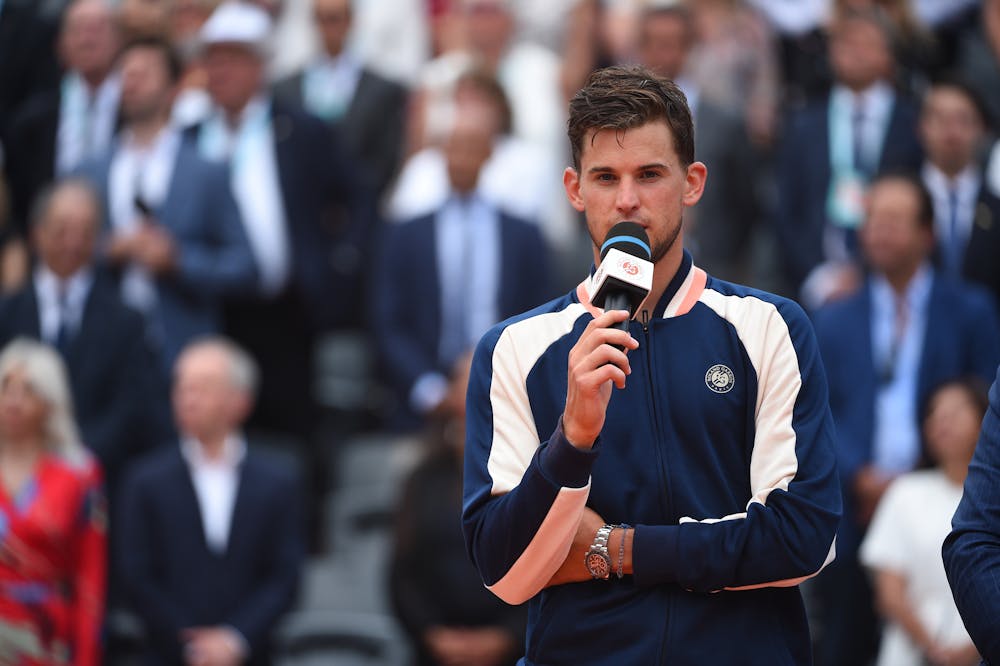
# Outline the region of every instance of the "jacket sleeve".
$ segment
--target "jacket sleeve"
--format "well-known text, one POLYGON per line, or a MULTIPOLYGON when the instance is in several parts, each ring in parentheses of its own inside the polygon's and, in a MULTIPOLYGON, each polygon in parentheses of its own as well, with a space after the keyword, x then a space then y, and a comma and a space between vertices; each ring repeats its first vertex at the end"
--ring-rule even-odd
POLYGON ((758 390, 755 411, 755 432, 751 446, 749 473, 751 495, 744 512, 701 520, 682 518, 677 525, 636 526, 633 547, 633 567, 636 583, 645 585, 674 582, 687 589, 703 592, 775 586, 792 586, 819 572, 834 556, 834 540, 842 509, 833 445, 834 429, 828 404, 827 385, 811 325, 799 307, 787 300, 776 306, 748 296, 725 303, 709 303, 709 307, 747 308, 734 324, 757 375, 758 390))
POLYGON ((525 339, 516 344, 508 328, 491 331, 481 341, 474 356, 467 399, 467 430, 464 484, 463 527, 467 548, 487 588, 509 604, 522 604, 541 590, 566 558, 588 497, 590 470, 600 445, 585 453, 568 444, 559 426, 546 441, 540 441, 526 392, 525 376, 536 358, 525 339))
POLYGON ((963 496, 952 521, 952 531, 943 544, 943 559, 956 604, 968 631, 986 663, 1000 664, 1000 636, 996 624, 997 610, 1000 606, 1000 476, 1000 367, 990 393, 990 405, 984 420, 979 440, 965 482, 963 496))
POLYGON ((187 288, 197 293, 206 292, 216 296, 252 293, 258 283, 257 267, 241 217, 232 192, 226 167, 220 164, 209 163, 202 166, 204 170, 204 185, 199 213, 202 217, 204 232, 195 238, 178 238, 177 270, 174 277, 187 288))

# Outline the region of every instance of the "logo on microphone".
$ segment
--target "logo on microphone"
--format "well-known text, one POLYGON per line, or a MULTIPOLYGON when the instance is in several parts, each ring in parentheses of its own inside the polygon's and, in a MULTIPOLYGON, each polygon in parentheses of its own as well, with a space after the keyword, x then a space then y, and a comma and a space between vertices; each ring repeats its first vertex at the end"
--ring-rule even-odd
POLYGON ((735 376, 732 370, 725 365, 719 364, 710 367, 705 376, 705 382, 708 388, 714 392, 720 394, 727 393, 732 390, 735 382, 735 376))
POLYGON ((622 258, 619 263, 619 268, 626 274, 633 277, 639 276, 642 272, 642 266, 638 263, 628 258, 622 258))

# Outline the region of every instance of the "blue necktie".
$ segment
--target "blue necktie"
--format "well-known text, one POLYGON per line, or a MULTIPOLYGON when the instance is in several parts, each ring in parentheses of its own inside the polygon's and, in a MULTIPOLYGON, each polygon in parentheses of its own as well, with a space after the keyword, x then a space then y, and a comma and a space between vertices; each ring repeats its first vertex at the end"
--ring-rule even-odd
POLYGON ((67 354, 72 337, 72 333, 69 312, 68 296, 66 287, 61 284, 57 296, 57 306, 59 317, 58 326, 56 331, 55 344, 58 351, 65 357, 67 354))
POLYGON ((948 193, 949 214, 947 238, 943 244, 943 250, 945 254, 945 267, 948 273, 954 277, 958 277, 961 273, 962 253, 962 245, 958 227, 958 208, 959 204, 957 188, 951 187, 948 193))

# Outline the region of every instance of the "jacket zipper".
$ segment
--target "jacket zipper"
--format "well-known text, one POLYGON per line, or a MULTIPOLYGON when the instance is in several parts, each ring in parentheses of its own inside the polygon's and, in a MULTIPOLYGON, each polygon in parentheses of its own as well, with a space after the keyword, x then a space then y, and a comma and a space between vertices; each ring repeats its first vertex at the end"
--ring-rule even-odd
MULTIPOLYGON (((652 445, 657 458, 662 492, 660 500, 661 510, 663 517, 663 524, 667 523, 670 489, 668 479, 665 469, 665 461, 660 446, 662 440, 655 392, 653 383, 654 375, 654 366, 652 356, 651 334, 649 328, 649 312, 643 309, 641 319, 642 327, 646 349, 645 354, 648 380, 648 399, 653 431, 652 445)), ((667 606, 664 619, 663 634, 658 662, 664 663, 664 654, 668 654, 668 647, 671 613, 671 596, 666 594, 666 602, 667 606)))

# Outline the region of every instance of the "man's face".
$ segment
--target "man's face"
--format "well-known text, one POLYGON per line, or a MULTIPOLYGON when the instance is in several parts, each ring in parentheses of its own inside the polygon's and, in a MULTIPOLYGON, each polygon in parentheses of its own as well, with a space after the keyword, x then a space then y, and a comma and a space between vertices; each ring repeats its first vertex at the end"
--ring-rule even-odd
POLYGON ((173 393, 173 403, 175 418, 180 431, 203 441, 223 435, 238 427, 245 413, 244 409, 247 403, 247 395, 233 384, 229 356, 219 348, 202 346, 190 349, 182 353, 177 363, 173 393))
POLYGON ((343 51, 350 27, 351 20, 350 5, 350 0, 313 0, 313 17, 326 51, 331 56, 339 55, 343 51))
POLYGON ((73 4, 67 9, 59 39, 59 46, 61 57, 67 69, 79 72, 85 76, 91 75, 103 77, 112 67, 118 46, 118 37, 111 10, 100 0, 84 0, 73 4))
POLYGON ((678 16, 653 14, 644 21, 641 27, 640 58, 641 63, 663 77, 675 79, 683 72, 689 46, 687 28, 683 20, 678 16))
POLYGON ((963 169, 974 161, 977 148, 983 137, 984 128, 973 102, 958 89, 946 87, 933 88, 927 93, 920 120, 920 135, 926 152, 931 162, 948 173, 955 173, 963 169))
POLYGON ((628 130, 591 130, 584 136, 580 160, 580 171, 568 167, 564 175, 564 184, 570 201, 575 209, 585 214, 595 253, 595 261, 599 261, 599 249, 611 227, 619 222, 628 220, 640 224, 649 236, 654 264, 670 251, 680 252, 682 240, 681 229, 684 208, 695 204, 700 199, 706 176, 705 166, 698 161, 685 168, 675 150, 672 134, 665 121, 659 120, 628 130))
POLYGON ((82 268, 90 264, 94 254, 99 222, 95 198, 79 186, 66 186, 57 191, 53 196, 47 212, 33 232, 34 245, 40 261, 61 279, 69 278, 82 268))
POLYGON ((204 61, 208 77, 207 88, 215 103, 230 113, 239 113, 245 106, 261 88, 263 77, 263 65, 259 57, 252 51, 250 46, 242 44, 223 44, 210 45, 206 52, 204 61))
POLYGON ((829 57, 836 80, 852 89, 861 90, 880 80, 887 80, 891 75, 893 64, 893 58, 885 36, 877 26, 866 20, 844 20, 830 36, 829 57))
POLYGON ((164 54, 154 47, 136 46, 126 50, 121 59, 122 86, 121 105, 123 114, 129 122, 142 121, 167 113, 172 100, 173 88, 164 54))
POLYGON ((867 215, 860 236, 864 253, 871 267, 880 273, 890 275, 897 272, 914 268, 929 256, 933 243, 933 232, 920 224, 919 217, 920 206, 917 192, 912 184, 901 180, 885 180, 875 184, 869 191, 867 215))

